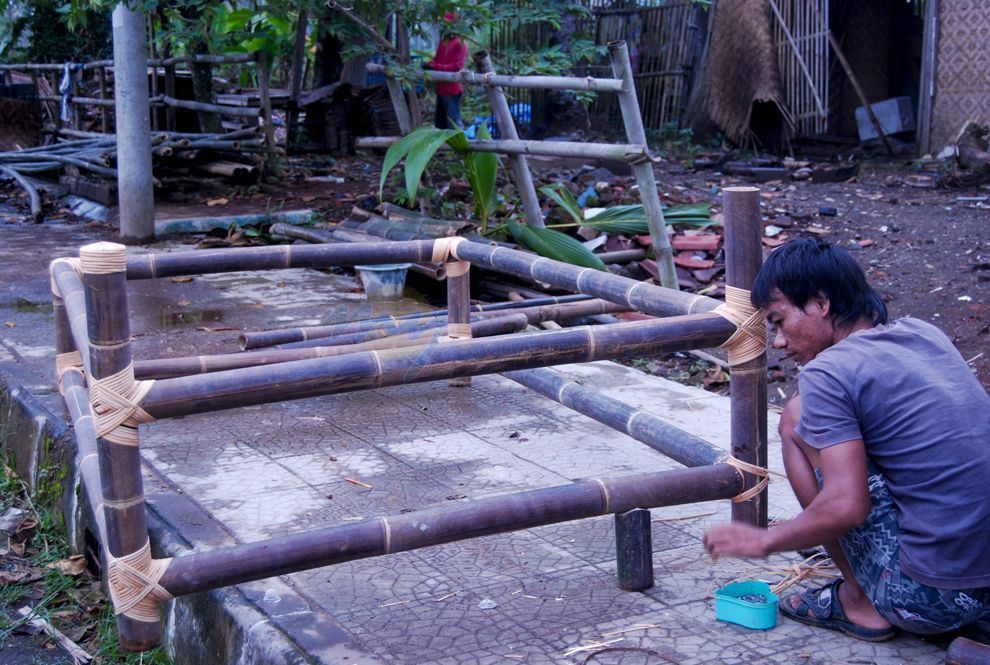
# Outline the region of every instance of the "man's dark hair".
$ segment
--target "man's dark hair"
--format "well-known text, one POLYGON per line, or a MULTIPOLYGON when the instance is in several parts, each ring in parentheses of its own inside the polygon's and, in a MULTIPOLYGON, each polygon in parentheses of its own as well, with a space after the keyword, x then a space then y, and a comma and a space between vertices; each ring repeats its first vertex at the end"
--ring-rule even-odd
POLYGON ((777 289, 797 307, 802 308, 813 298, 819 294, 829 299, 832 315, 840 323, 851 324, 863 317, 869 318, 875 326, 887 322, 887 310, 881 296, 870 286, 863 271, 849 252, 817 238, 803 238, 788 242, 770 254, 757 276, 751 292, 751 300, 756 307, 765 308, 770 304, 772 290, 777 289))

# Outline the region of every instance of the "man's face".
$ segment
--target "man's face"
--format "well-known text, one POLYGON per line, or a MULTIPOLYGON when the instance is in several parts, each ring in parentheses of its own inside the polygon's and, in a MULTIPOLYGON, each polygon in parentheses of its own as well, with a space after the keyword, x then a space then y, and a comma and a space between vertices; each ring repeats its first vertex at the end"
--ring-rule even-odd
POLYGON ((771 300, 767 310, 767 319, 773 329, 773 347, 784 351, 786 357, 791 358, 801 365, 805 364, 834 343, 833 330, 828 299, 818 297, 809 300, 803 308, 796 307, 778 288, 771 291, 771 300))

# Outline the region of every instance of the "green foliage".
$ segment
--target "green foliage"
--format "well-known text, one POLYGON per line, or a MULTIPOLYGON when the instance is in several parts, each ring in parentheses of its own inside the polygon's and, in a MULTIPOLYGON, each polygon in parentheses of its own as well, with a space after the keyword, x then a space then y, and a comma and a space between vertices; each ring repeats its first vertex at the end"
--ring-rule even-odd
POLYGON ((88 60, 112 57, 111 27, 109 10, 86 3, 79 5, 78 18, 89 26, 85 31, 73 31, 66 18, 66 8, 60 0, 35 0, 30 2, 12 4, 0 19, 0 52, 5 62, 82 62, 88 60))
MULTIPOLYGON (((555 227, 585 226, 605 232, 620 233, 630 235, 646 234, 650 232, 643 204, 618 205, 606 208, 589 219, 584 219, 584 212, 568 189, 561 182, 550 185, 543 186, 539 190, 560 206, 572 219, 574 223, 557 225, 555 227)), ((702 227, 721 224, 710 218, 710 206, 706 203, 663 208, 665 224, 679 224, 702 227)))
POLYGON ((605 264, 586 247, 573 237, 553 229, 533 227, 528 225, 522 225, 514 221, 510 221, 506 224, 510 232, 518 243, 544 257, 576 265, 607 271, 605 264))
MULTIPOLYGON (((462 129, 440 129, 428 126, 418 128, 392 145, 385 155, 379 186, 379 198, 382 197, 385 183, 390 172, 404 159, 405 188, 404 195, 407 205, 414 206, 424 171, 442 145, 447 143, 462 160, 466 176, 474 194, 474 209, 483 229, 487 229, 487 223, 495 207, 495 187, 499 162, 498 156, 492 153, 473 152, 462 129)), ((491 138, 485 127, 479 133, 479 138, 491 138)))

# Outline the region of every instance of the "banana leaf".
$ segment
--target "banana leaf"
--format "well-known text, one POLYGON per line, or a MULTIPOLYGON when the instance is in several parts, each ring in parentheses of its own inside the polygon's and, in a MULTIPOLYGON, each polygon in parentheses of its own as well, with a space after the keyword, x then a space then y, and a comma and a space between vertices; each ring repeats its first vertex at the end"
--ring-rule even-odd
POLYGON ((543 193, 556 203, 568 213, 576 223, 583 223, 583 212, 581 207, 571 192, 562 183, 557 183, 540 187, 539 191, 543 193))
POLYGON ((441 129, 425 126, 415 130, 392 145, 385 154, 379 186, 379 198, 381 199, 386 178, 392 169, 405 157, 405 180, 410 205, 415 202, 416 193, 426 167, 440 147, 450 139, 458 134, 463 135, 462 129, 441 129))
POLYGON ((587 248, 575 239, 561 232, 550 229, 521 225, 514 221, 508 221, 507 227, 518 243, 544 257, 575 265, 598 269, 607 272, 607 268, 604 263, 587 248))

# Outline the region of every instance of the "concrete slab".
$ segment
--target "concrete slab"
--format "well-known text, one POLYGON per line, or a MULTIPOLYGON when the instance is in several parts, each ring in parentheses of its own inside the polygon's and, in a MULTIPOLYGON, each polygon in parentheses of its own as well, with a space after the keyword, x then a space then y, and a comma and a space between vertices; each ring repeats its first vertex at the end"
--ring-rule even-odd
MULTIPOLYGON (((798 562, 797 555, 775 556, 768 561, 709 560, 699 541, 706 526, 729 518, 728 502, 708 502, 652 511, 656 586, 643 593, 623 592, 616 587, 613 519, 606 516, 340 564, 178 599, 167 612, 169 649, 177 663, 434 663, 448 665, 495 663, 939 663, 944 653, 940 647, 909 636, 876 646, 783 620, 771 631, 755 632, 715 621, 711 593, 736 577, 780 579, 782 567, 798 562)), ((678 467, 652 450, 499 376, 482 376, 466 389, 437 382, 232 410, 153 423, 141 429, 146 489, 156 552, 178 555, 372 517, 569 482, 574 478, 616 476, 678 467)), ((382 311, 363 302, 351 276, 293 269, 263 276, 236 274, 134 283, 131 293, 132 329, 138 358, 231 351, 238 331, 337 319, 356 309, 382 311)), ((0 375, 6 384, 59 411, 51 389, 53 358, 45 263, 99 237, 75 228, 0 227, 8 260, 0 263, 0 315, 13 323, 0 340, 0 375)), ((687 430, 726 448, 729 400, 604 361, 558 368, 564 375, 665 417, 687 430)), ((771 483, 770 513, 781 520, 798 511, 784 479, 771 483)), ((771 413, 771 467, 780 471, 775 415, 771 413)), ((407 298, 386 306, 399 313, 424 306, 407 298)))

